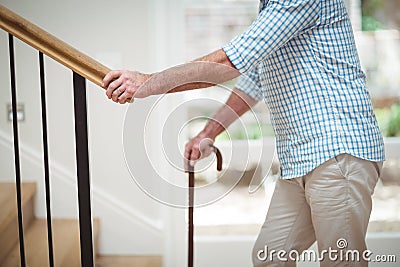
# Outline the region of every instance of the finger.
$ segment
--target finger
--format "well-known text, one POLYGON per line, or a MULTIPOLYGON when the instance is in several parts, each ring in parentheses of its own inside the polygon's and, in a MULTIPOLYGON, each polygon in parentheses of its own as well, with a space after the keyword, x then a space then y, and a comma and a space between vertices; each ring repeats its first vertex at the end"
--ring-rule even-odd
POLYGON ((114 91, 112 94, 112 100, 117 103, 118 102, 118 98, 125 92, 125 87, 123 84, 122 86, 115 90, 114 91))
POLYGON ((128 93, 126 89, 118 98, 118 102, 121 104, 125 104, 126 103, 128 99, 132 99, 134 95, 134 93, 129 92, 128 93))
POLYGON ((121 76, 122 72, 123 71, 118 70, 115 70, 108 72, 104 78, 103 79, 102 87, 107 89, 110 83, 111 82, 121 76))
POLYGON ((194 167, 194 166, 196 162, 200 157, 200 153, 201 154, 199 149, 197 148, 194 149, 193 148, 190 156, 190 166, 194 167))
POLYGON ((187 144, 186 148, 187 147, 185 150, 184 161, 184 168, 185 172, 188 172, 188 166, 190 158, 190 155, 192 151, 192 150, 187 144))
POLYGON ((112 97, 113 92, 123 84, 123 82, 121 78, 119 78, 115 80, 110 83, 106 91, 106 94, 109 99, 113 98, 112 97))
POLYGON ((125 94, 122 94, 119 98, 118 96, 117 102, 120 104, 125 104, 127 102, 125 98, 125 100, 120 98, 125 94))
POLYGON ((191 144, 189 143, 185 146, 185 149, 184 158, 187 160, 191 159, 189 158, 191 153, 192 148, 191 150, 191 144))

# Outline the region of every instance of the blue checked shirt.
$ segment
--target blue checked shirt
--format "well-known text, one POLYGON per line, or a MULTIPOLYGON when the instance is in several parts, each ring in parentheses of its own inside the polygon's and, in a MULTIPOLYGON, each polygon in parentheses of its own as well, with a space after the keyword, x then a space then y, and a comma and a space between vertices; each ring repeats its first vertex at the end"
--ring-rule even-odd
POLYGON ((372 161, 384 161, 383 139, 379 130, 365 82, 365 75, 361 68, 348 15, 342 0, 265 0, 261 2, 259 15, 250 27, 242 34, 236 37, 223 48, 232 63, 242 74, 236 86, 257 100, 264 99, 270 110, 276 137, 277 152, 281 166, 281 177, 287 179, 303 176, 327 160, 342 153, 347 153, 360 158, 372 161))

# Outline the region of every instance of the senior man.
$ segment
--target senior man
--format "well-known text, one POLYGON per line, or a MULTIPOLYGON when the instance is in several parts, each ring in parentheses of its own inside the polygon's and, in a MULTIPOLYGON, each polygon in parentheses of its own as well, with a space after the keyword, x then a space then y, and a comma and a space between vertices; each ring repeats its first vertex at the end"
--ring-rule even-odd
POLYGON ((269 107, 276 137, 276 144, 281 170, 267 215, 253 250, 253 266, 295 266, 295 262, 288 254, 294 251, 300 254, 317 240, 322 266, 368 266, 367 262, 361 255, 366 250, 365 237, 371 210, 371 196, 381 171, 384 154, 383 141, 374 115, 370 97, 365 84, 365 75, 361 68, 348 15, 342 0, 262 0, 257 18, 248 29, 222 48, 190 63, 168 69, 155 75, 129 71, 113 71, 106 75, 103 86, 107 89, 106 95, 115 102, 124 103, 131 98, 202 88, 241 76, 226 104, 196 137, 186 145, 185 155, 193 166, 195 161, 210 154, 209 146, 222 131, 239 116, 248 110, 259 100, 264 100, 269 107), (345 256, 353 251, 359 252, 359 259, 345 256), (338 250, 337 254, 331 257, 332 250, 338 250), (279 255, 270 252, 286 251, 279 255))

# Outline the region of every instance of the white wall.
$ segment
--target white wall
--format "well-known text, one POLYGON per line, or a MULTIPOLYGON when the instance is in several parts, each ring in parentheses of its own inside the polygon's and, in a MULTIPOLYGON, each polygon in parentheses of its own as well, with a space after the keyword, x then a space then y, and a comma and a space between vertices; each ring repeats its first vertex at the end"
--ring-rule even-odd
MULTIPOLYGON (((87 0, 83 1, 75 0, 64 1, 44 0, 28 1, 0 0, 1 4, 19 14, 111 68, 135 69, 146 72, 153 72, 182 60, 183 31, 182 0, 169 1, 158 0, 146 1, 137 0, 127 1, 87 0)), ((180 266, 178 255, 184 253, 184 211, 164 206, 145 195, 133 181, 125 165, 122 140, 123 122, 127 107, 115 104, 107 100, 103 90, 88 82, 88 100, 91 177, 93 185, 93 204, 94 216, 99 217, 101 230, 100 239, 100 253, 105 254, 163 254, 165 250, 169 256, 165 256, 166 266, 180 266), (170 248, 173 243, 177 244, 172 252, 170 248)), ((75 151, 71 72, 51 59, 46 58, 46 66, 48 121, 51 164, 52 210, 55 217, 77 217, 77 202, 75 176, 75 151)), ((36 51, 17 40, 16 45, 18 101, 25 105, 26 120, 19 124, 22 156, 22 175, 24 181, 32 180, 38 183, 36 214, 41 217, 45 216, 43 174, 41 159, 42 155, 39 80, 36 51)), ((0 31, 0 113, 0 168, 0 180, 12 180, 14 176, 11 123, 6 120, 5 107, 10 102, 7 36, 6 32, 0 31)), ((134 108, 136 113, 133 119, 138 127, 130 131, 132 139, 139 145, 143 140, 143 127, 145 116, 155 99, 135 101, 134 108)), ((151 178, 154 172, 142 163, 146 154, 139 150, 135 159, 137 173, 151 178)), ((163 106, 165 110, 171 109, 172 102, 163 106)), ((155 129, 160 130, 160 126, 153 122, 155 129)))

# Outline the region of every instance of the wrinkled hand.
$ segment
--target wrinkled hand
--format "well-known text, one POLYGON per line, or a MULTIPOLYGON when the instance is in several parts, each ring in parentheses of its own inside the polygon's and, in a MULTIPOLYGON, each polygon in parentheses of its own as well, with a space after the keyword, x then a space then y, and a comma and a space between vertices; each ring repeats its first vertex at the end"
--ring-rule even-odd
POLYGON ((197 161, 203 158, 207 157, 212 153, 214 148, 213 147, 214 140, 204 135, 204 134, 201 133, 195 137, 188 142, 185 147, 185 156, 184 154, 185 161, 184 163, 185 171, 187 171, 188 164, 190 164, 190 166, 194 166, 196 162, 197 161))
POLYGON ((138 97, 140 98, 148 96, 143 92, 137 93, 138 89, 150 78, 150 75, 141 73, 135 71, 123 70, 115 70, 111 71, 104 77, 102 86, 106 89, 106 94, 108 98, 117 103, 124 104, 130 99, 133 99, 133 97, 138 97))

